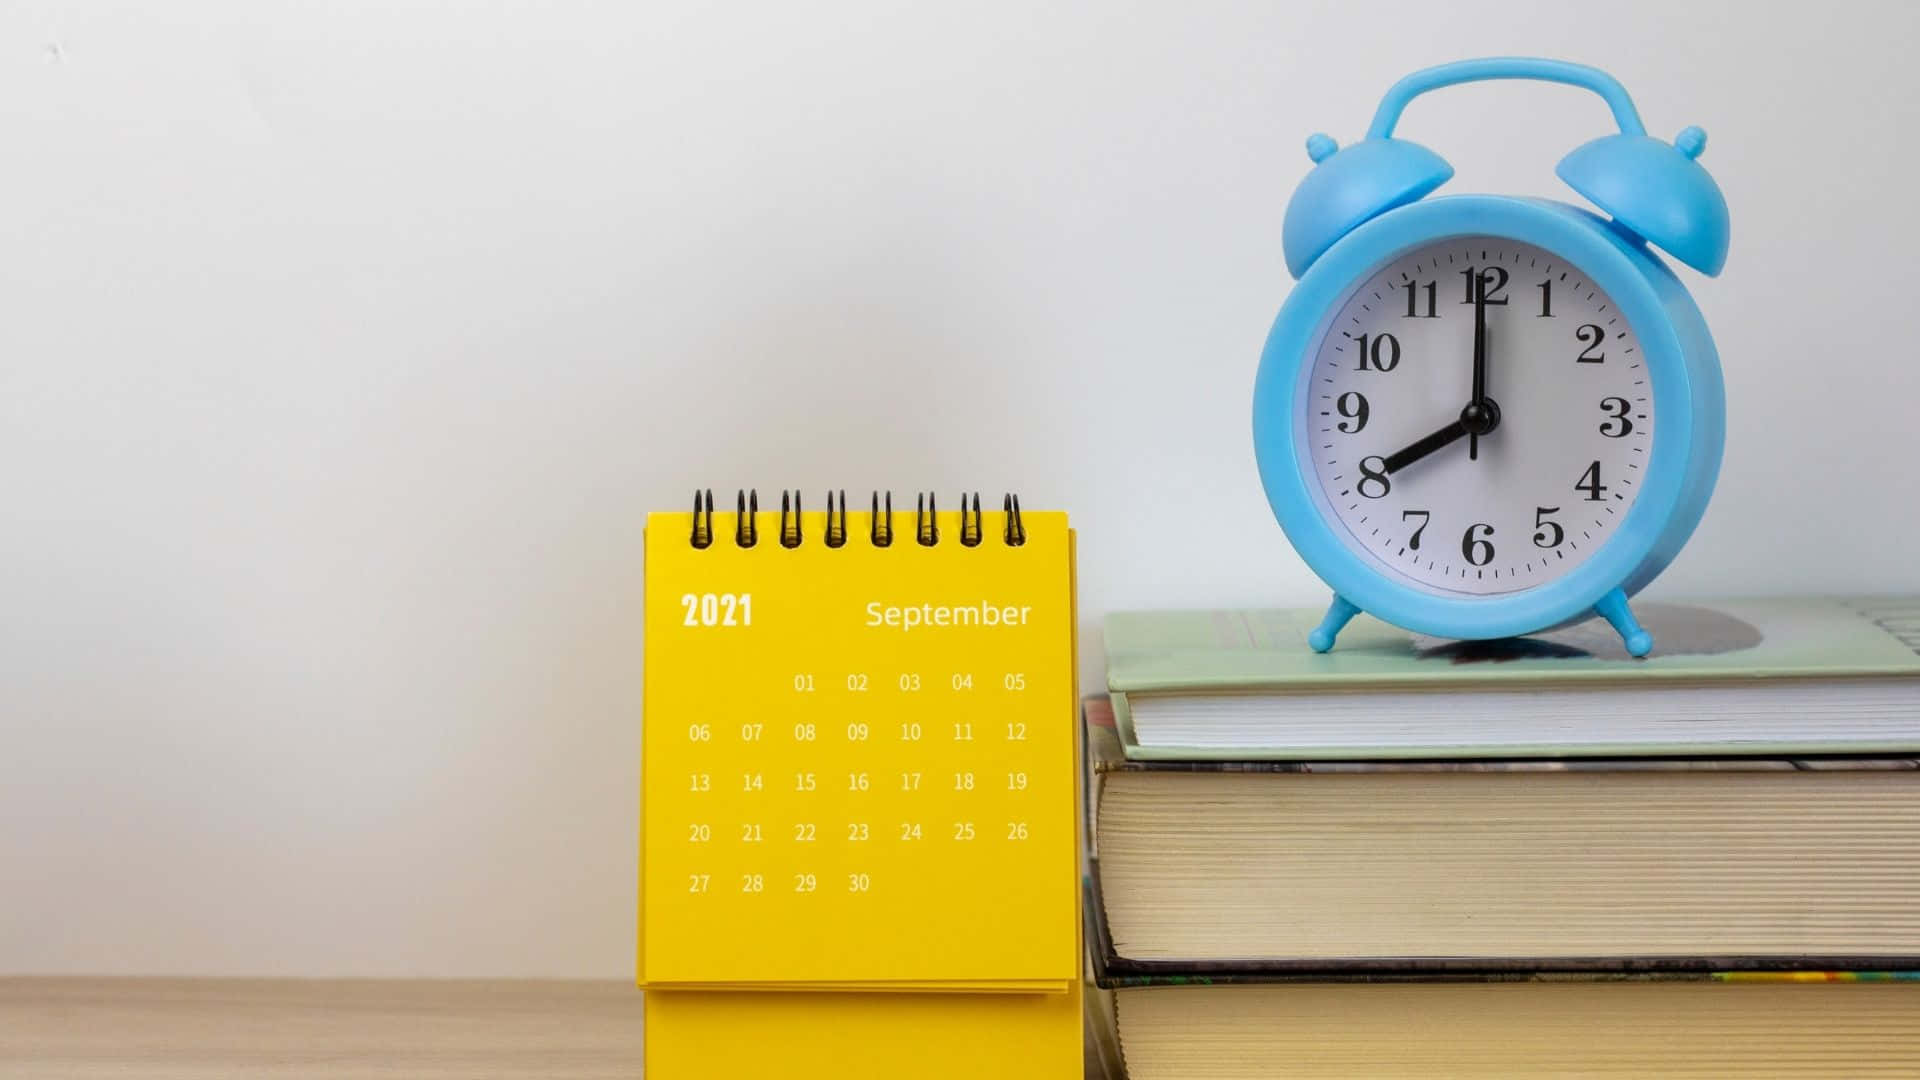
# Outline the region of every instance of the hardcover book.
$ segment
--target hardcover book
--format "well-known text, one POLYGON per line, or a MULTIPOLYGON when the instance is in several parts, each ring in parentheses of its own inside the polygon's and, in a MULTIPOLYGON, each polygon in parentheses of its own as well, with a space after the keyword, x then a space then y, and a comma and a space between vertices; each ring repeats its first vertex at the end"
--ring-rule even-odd
POLYGON ((1410 762, 1144 762, 1125 759, 1105 702, 1087 703, 1090 941, 1103 984, 1139 978, 1352 974, 1920 969, 1920 762, 1907 758, 1410 762))
POLYGON ((1627 657, 1612 631, 1597 619, 1531 638, 1472 643, 1423 638, 1361 616, 1346 630, 1333 652, 1315 655, 1304 643, 1318 610, 1120 612, 1105 620, 1109 688, 1126 757, 1145 760, 1315 760, 1673 756, 1710 757, 1920 753, 1920 598, 1804 598, 1638 606, 1661 648, 1646 660, 1627 657))

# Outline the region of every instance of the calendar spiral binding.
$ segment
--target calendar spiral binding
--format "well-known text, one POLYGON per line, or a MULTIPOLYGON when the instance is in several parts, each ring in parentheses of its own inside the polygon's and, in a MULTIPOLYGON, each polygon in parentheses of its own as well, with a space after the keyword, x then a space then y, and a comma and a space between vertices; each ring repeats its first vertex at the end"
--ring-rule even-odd
MULTIPOLYGON (((757 489, 741 489, 737 492, 734 543, 739 548, 753 548, 759 543, 757 489)), ((710 488, 694 492, 690 545, 699 551, 711 547, 715 540, 713 495, 710 488)), ((783 548, 797 548, 803 544, 801 491, 782 490, 778 541, 783 548)), ((872 494, 869 541, 876 548, 891 548, 895 537, 891 491, 872 494)), ((969 548, 980 546, 986 536, 980 493, 961 494, 959 544, 969 548)), ((930 547, 940 544, 935 492, 917 493, 913 537, 916 545, 930 547)), ((824 545, 836 549, 845 546, 848 536, 845 491, 827 492, 824 545)), ((1001 532, 1001 543, 1012 548, 1024 545, 1027 539, 1018 496, 1010 492, 1003 496, 1004 527, 1001 532)))

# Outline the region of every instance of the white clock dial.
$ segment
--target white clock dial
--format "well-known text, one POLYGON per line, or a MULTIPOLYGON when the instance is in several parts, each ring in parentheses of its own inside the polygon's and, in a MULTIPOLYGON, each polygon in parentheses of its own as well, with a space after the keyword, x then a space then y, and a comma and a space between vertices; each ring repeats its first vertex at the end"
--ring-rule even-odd
POLYGON ((1311 464, 1323 512, 1339 524, 1335 533, 1370 560, 1433 592, 1485 595, 1532 589, 1566 575, 1615 535, 1642 486, 1652 443, 1655 406, 1637 335, 1625 317, 1580 268, 1544 249, 1502 238, 1464 236, 1405 252, 1361 282, 1332 317, 1303 376, 1300 451, 1311 464), (1484 339, 1484 397, 1475 398, 1476 335, 1484 339), (1485 292, 1476 304, 1475 281, 1485 292))

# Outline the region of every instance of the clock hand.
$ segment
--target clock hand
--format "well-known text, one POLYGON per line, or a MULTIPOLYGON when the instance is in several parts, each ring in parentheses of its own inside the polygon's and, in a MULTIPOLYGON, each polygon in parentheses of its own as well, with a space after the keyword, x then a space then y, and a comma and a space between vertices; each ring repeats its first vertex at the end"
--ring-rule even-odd
MULTIPOLYGON (((1474 309, 1475 319, 1473 344, 1472 395, 1466 410, 1476 411, 1473 426, 1469 431, 1469 459, 1478 460, 1478 436, 1484 432, 1478 429, 1486 401, 1485 386, 1486 363, 1487 359, 1485 273, 1483 269, 1474 273, 1474 309)), ((1462 413, 1462 421, 1467 422, 1466 412, 1462 413)), ((1485 430, 1491 431, 1490 423, 1485 430)))
POLYGON ((1464 420, 1457 420, 1383 459, 1383 468, 1389 475, 1471 433, 1464 420))

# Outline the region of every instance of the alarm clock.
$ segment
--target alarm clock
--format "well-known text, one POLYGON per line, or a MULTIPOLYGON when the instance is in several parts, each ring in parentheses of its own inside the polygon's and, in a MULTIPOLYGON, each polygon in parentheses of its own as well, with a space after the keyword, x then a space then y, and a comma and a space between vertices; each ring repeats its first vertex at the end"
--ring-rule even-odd
POLYGON ((1724 396, 1719 361, 1704 319, 1687 291, 1653 248, 1711 277, 1724 268, 1730 229, 1724 196, 1698 160, 1707 140, 1700 128, 1687 127, 1670 143, 1648 135, 1623 85, 1592 67, 1544 59, 1494 58, 1448 64, 1414 73, 1390 88, 1363 140, 1343 148, 1321 133, 1305 144, 1314 166, 1290 199, 1283 225, 1283 253, 1297 284, 1281 309, 1264 347, 1255 386, 1253 426, 1258 469, 1271 507, 1292 545, 1335 595, 1308 645, 1323 653, 1361 610, 1411 631, 1465 640, 1524 635, 1599 615, 1610 621, 1632 656, 1645 656, 1654 644, 1628 602, 1673 559, 1701 519, 1717 477, 1724 439, 1724 396), (1546 199, 1493 195, 1430 196, 1454 171, 1437 153, 1393 134, 1405 105, 1424 92, 1468 81, 1537 79, 1589 89, 1604 98, 1619 129, 1575 148, 1557 166, 1558 176, 1605 215, 1546 199))

